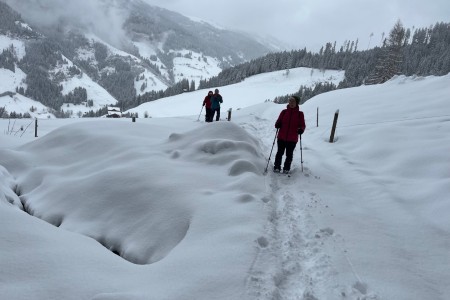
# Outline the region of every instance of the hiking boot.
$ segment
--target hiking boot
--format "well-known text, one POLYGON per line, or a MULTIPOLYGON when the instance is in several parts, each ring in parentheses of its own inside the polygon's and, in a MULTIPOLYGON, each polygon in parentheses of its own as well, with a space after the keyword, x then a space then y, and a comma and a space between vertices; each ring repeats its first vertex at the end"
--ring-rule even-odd
POLYGON ((273 170, 273 172, 278 173, 282 172, 280 171, 282 170, 278 167, 274 167, 273 170))

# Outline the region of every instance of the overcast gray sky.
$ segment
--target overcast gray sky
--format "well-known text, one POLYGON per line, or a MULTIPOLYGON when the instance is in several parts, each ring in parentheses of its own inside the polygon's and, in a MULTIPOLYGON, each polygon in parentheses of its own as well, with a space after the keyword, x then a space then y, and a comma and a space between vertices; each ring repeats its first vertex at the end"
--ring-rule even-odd
POLYGON ((354 40, 359 39, 359 51, 368 48, 370 41, 370 48, 380 44, 383 32, 387 35, 399 18, 406 28, 421 28, 433 25, 437 22, 450 22, 450 0, 444 0, 188 0, 144 0, 151 4, 169 9, 190 17, 196 17, 224 27, 230 29, 240 29, 245 31, 271 35, 296 48, 304 48, 316 51, 327 42, 336 42, 339 48, 345 40, 354 40), (374 37, 369 38, 372 32, 374 37))

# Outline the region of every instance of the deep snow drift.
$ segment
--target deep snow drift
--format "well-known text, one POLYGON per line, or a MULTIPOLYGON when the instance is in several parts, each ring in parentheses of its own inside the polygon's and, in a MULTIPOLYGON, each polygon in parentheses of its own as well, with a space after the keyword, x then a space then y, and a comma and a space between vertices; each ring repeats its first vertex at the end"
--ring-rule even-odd
MULTIPOLYGON (((233 120, 207 124, 182 106, 200 108, 202 100, 190 93, 177 96, 180 106, 161 118, 108 120, 104 119, 39 120, 39 139, 30 128, 23 136, 4 133, 11 123, 1 119, 0 152, 0 293, 4 299, 439 299, 448 299, 450 230, 448 215, 450 208, 450 133, 449 78, 445 77, 398 77, 385 84, 335 91, 317 96, 301 106, 307 119, 307 129, 294 154, 293 173, 291 177, 263 173, 274 139, 274 121, 284 106, 267 102, 248 106, 245 99, 266 99, 258 87, 242 97, 242 109, 233 112, 233 120), (340 109, 336 143, 328 142, 333 115, 340 109), (316 124, 317 107, 319 111, 319 128, 316 124)), ((28 124, 31 120, 18 120, 14 128, 28 124)), ((279 96, 289 92, 280 87, 279 96)))

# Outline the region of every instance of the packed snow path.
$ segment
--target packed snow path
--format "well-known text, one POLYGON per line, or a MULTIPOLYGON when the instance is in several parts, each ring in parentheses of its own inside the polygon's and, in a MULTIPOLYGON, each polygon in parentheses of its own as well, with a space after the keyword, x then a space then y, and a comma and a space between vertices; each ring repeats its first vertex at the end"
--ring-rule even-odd
MULTIPOLYGON (((307 300, 320 299, 379 299, 376 295, 368 290, 367 286, 358 275, 351 262, 345 250, 345 244, 342 237, 337 236, 332 228, 320 228, 310 213, 311 209, 326 215, 328 208, 322 201, 319 193, 315 189, 320 178, 312 173, 305 159, 302 173, 300 142, 296 147, 291 175, 276 174, 271 171, 277 147, 275 142, 270 160, 267 174, 265 178, 267 195, 264 201, 268 218, 266 225, 266 235, 258 238, 257 243, 259 248, 248 279, 247 285, 252 298, 261 300, 278 299, 303 299, 307 300), (355 276, 344 283, 338 281, 337 271, 334 265, 331 255, 338 256, 346 265, 342 266, 355 276)), ((254 122, 250 124, 240 124, 252 134, 261 140, 263 151, 269 156, 275 138, 274 119, 255 117, 254 122)), ((306 134, 302 141, 302 150, 305 157, 309 156, 309 151, 306 134)))

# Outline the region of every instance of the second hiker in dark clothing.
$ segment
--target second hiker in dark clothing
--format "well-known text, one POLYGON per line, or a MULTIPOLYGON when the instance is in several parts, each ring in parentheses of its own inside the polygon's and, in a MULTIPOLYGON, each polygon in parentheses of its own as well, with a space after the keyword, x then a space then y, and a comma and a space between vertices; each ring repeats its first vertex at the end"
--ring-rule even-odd
POLYGON ((303 112, 299 110, 299 97, 295 96, 291 96, 289 99, 289 103, 286 108, 280 114, 275 124, 275 128, 279 129, 277 139, 277 145, 278 149, 275 157, 274 168, 275 172, 281 172, 282 157, 286 151, 286 156, 283 167, 283 173, 289 173, 293 157, 294 150, 298 141, 298 136, 305 132, 306 126, 303 112))
POLYGON ((216 88, 214 94, 211 98, 211 106, 212 112, 211 121, 213 120, 215 113, 216 115, 216 121, 219 121, 220 117, 220 104, 223 103, 223 99, 221 95, 219 94, 219 90, 217 89, 216 88))
POLYGON ((211 91, 209 91, 207 97, 206 95, 203 102, 203 106, 205 106, 206 113, 205 116, 205 122, 212 122, 212 118, 213 118, 212 114, 211 103, 211 97, 213 96, 213 92, 211 91))

